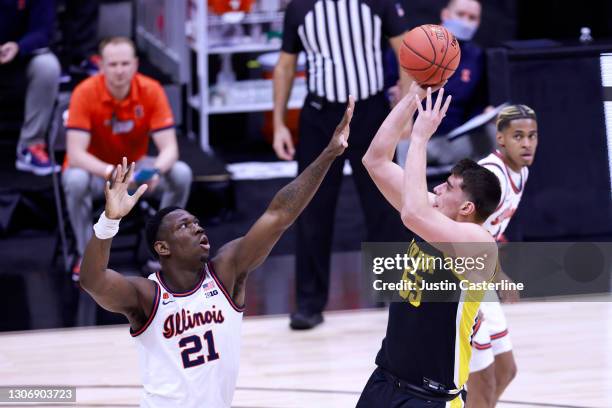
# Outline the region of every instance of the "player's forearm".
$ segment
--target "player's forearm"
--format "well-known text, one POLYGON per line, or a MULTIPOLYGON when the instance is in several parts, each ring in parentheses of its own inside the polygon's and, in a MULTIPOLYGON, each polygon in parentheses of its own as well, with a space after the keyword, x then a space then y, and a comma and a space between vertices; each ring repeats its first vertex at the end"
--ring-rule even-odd
POLYGON ((90 173, 100 177, 105 178, 109 176, 109 169, 112 170, 109 166, 113 167, 117 164, 107 163, 99 159, 95 156, 86 151, 68 151, 69 163, 70 167, 74 167, 83 169, 90 173))
POLYGON ((292 224, 308 204, 315 194, 328 171, 336 156, 326 148, 315 161, 310 164, 300 175, 276 194, 268 208, 268 211, 272 211, 278 214, 282 224, 287 227, 292 224))
POLYGON ((414 138, 411 142, 407 156, 404 173, 404 179, 402 199, 402 219, 408 219, 414 216, 421 215, 424 210, 429 207, 426 174, 426 165, 427 141, 420 138, 414 138))
POLYGON ((410 95, 401 99, 384 121, 372 141, 363 159, 364 164, 367 168, 372 167, 378 164, 382 161, 392 161, 398 144, 403 134, 410 131, 412 122, 412 118, 416 110, 414 100, 414 96, 410 95))
POLYGON ((295 67, 283 65, 276 65, 274 72, 273 82, 274 90, 274 98, 273 121, 274 127, 276 128, 284 125, 286 112, 295 73, 295 67))
POLYGON ((386 123, 389 117, 387 119, 379 129, 372 141, 362 160, 365 167, 369 169, 381 164, 383 162, 393 161, 394 155, 401 136, 399 131, 394 131, 393 127, 386 123))
POLYGON ((95 293, 97 289, 99 289, 104 277, 108 264, 112 239, 107 239, 101 240, 94 235, 89 242, 87 246, 81 263, 80 282, 81 287, 91 292, 95 293))
POLYGON ((178 148, 176 144, 172 144, 163 148, 159 153, 155 160, 154 165, 155 168, 159 169, 162 174, 164 174, 168 172, 176 162, 178 159, 178 148))

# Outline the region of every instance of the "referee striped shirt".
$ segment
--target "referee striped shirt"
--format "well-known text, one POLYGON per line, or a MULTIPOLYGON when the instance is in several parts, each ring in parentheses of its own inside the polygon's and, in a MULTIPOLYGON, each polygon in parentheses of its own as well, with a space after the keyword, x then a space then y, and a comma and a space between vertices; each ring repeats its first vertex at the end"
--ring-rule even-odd
POLYGON ((325 98, 330 102, 346 103, 349 94, 354 96, 357 100, 364 100, 382 91, 384 83, 382 49, 382 42, 385 38, 399 36, 407 29, 407 23, 404 17, 404 11, 397 0, 293 0, 287 7, 285 15, 282 50, 287 53, 296 54, 304 50, 307 58, 307 81, 309 93, 325 98))

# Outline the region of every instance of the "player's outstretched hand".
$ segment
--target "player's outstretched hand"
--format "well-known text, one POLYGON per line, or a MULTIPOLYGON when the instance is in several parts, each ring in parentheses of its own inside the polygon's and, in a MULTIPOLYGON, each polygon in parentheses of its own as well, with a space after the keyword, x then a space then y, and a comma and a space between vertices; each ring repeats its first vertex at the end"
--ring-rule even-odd
POLYGON ((428 140, 435 132, 440 124, 446 113, 452 98, 449 94, 443 106, 442 103, 444 97, 444 88, 441 88, 433 105, 432 102, 432 90, 429 86, 427 90, 425 110, 423 107, 420 99, 418 95, 414 96, 418 111, 418 116, 413 126, 412 135, 413 140, 418 138, 428 140))
MULTIPOLYGON (((410 86, 406 96, 410 98, 410 102, 413 102, 415 100, 414 95, 418 95, 419 99, 422 100, 427 96, 427 89, 422 87, 415 81, 413 81, 410 86)), ((445 86, 448 81, 445 81, 437 85, 433 86, 431 90, 432 94, 441 89, 445 86)))
POLYGON ((351 122, 354 110, 355 101, 353 96, 349 94, 349 100, 345 112, 341 121, 336 128, 333 135, 332 139, 328 145, 328 149, 336 156, 340 156, 345 150, 348 146, 348 138, 350 134, 350 122, 351 122))
POLYGON ((134 172, 135 165, 134 161, 128 166, 126 157, 124 157, 122 163, 118 165, 114 173, 113 181, 107 179, 105 187, 105 196, 106 200, 105 211, 106 217, 113 219, 119 219, 127 215, 134 206, 138 200, 147 189, 148 185, 144 184, 140 186, 132 196, 128 192, 128 188, 134 172))

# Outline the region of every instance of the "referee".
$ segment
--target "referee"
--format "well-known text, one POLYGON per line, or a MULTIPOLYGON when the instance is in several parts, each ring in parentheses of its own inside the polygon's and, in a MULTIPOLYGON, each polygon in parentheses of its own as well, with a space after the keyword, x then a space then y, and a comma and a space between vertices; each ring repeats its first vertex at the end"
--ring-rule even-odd
MULTIPOLYGON (((293 0, 287 7, 285 14, 282 49, 274 73, 274 150, 279 158, 285 160, 297 159, 300 173, 321 153, 343 113, 350 94, 356 101, 351 130, 350 144, 344 156, 350 161, 366 222, 367 241, 389 241, 401 239, 399 235, 389 234, 389 228, 399 223, 393 221, 397 216, 372 182, 361 161, 373 137, 389 111, 387 101, 383 91, 383 69, 381 48, 386 37, 397 54, 407 25, 401 5, 395 0, 293 0), (301 112, 299 128, 299 145, 296 153, 290 132, 284 121, 298 56, 301 51, 306 52, 308 94, 301 112)), ((335 210, 342 179, 343 160, 335 161, 316 195, 297 221, 296 279, 296 294, 297 310, 291 317, 291 329, 309 329, 323 322, 322 312, 327 302, 329 287, 329 272, 335 210)), ((408 77, 401 79, 403 89, 407 89, 408 77)))

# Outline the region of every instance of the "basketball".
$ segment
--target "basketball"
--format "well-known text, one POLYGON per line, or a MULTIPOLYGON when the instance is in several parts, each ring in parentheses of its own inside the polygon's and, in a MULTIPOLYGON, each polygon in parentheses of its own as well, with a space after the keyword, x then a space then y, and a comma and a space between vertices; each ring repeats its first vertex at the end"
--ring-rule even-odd
POLYGON ((444 27, 437 25, 427 24, 415 28, 404 35, 399 57, 401 67, 422 86, 436 86, 445 81, 453 75, 460 61, 461 55, 459 44, 455 36, 444 27))

